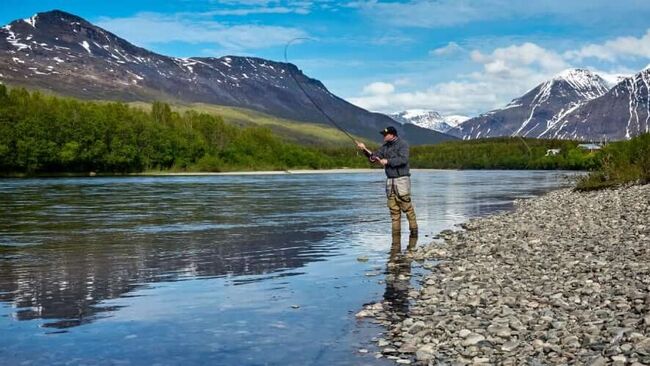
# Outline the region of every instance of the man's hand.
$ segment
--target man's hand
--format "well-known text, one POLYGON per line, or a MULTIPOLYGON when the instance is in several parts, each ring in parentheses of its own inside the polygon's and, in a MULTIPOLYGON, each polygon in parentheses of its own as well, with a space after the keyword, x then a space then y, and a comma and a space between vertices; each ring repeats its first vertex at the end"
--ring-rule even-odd
POLYGON ((363 150, 367 150, 367 149, 364 143, 357 141, 355 141, 356 144, 359 149, 363 150))
POLYGON ((388 164, 388 160, 386 159, 380 159, 379 162, 380 163, 384 166, 386 166, 388 164))

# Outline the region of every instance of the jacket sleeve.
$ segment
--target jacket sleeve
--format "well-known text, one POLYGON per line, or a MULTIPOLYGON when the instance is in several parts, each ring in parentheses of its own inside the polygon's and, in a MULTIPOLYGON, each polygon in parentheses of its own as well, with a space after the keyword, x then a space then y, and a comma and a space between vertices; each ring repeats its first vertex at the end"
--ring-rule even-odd
POLYGON ((408 163, 409 155, 409 148, 408 144, 402 141, 399 145, 396 151, 396 156, 388 160, 388 166, 392 167, 396 167, 405 165, 408 163))
POLYGON ((385 158, 385 155, 386 149, 385 145, 381 145, 375 154, 375 156, 379 157, 381 159, 385 158))

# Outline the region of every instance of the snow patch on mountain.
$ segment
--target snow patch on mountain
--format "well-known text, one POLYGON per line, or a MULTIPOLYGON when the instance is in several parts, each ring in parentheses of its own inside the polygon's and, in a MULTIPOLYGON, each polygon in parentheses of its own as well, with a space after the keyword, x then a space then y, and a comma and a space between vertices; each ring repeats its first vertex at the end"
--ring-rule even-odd
POLYGON ((409 123, 421 127, 441 132, 445 132, 456 126, 464 121, 468 119, 468 117, 457 115, 443 117, 438 112, 422 109, 410 109, 397 113, 391 114, 390 117, 401 124, 409 123))
POLYGON ((462 115, 450 115, 443 117, 446 123, 451 126, 454 127, 464 122, 469 119, 470 119, 470 117, 462 115))
POLYGON ((608 88, 602 77, 586 69, 567 69, 557 74, 550 82, 560 81, 564 81, 566 82, 587 100, 593 99, 602 95, 608 91, 608 88))
POLYGON ((37 14, 34 14, 32 17, 23 19, 24 22, 30 25, 34 28, 36 28, 36 20, 38 16, 37 14))
POLYGON ((80 45, 90 54, 92 54, 91 50, 90 49, 89 43, 88 42, 84 40, 80 45))

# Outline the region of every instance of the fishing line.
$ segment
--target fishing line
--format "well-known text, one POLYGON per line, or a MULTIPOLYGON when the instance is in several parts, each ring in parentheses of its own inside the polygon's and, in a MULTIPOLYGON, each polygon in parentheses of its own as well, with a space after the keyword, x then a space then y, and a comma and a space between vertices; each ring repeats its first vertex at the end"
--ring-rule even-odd
POLYGON ((517 134, 515 136, 519 138, 523 143, 526 147, 528 151, 529 160, 526 162, 526 168, 528 168, 532 159, 532 151, 529 146, 521 135, 517 134))
MULTIPOLYGON (((302 92, 314 106, 329 122, 339 130, 345 134, 352 142, 356 144, 357 140, 347 131, 342 127, 326 112, 322 109, 319 105, 309 94, 304 88, 292 71, 291 67, 288 67, 289 74, 299 88, 302 92)), ((312 40, 309 38, 302 37, 298 37, 288 41, 285 46, 284 51, 284 57, 285 63, 289 64, 288 57, 288 49, 291 44, 296 41, 303 40, 312 40)), ((532 152, 529 146, 526 142, 520 135, 515 135, 523 142, 527 149, 529 154, 529 161, 532 157, 532 152)))
MULTIPOLYGON (((289 74, 299 88, 308 99, 323 116, 333 125, 342 132, 348 137, 356 144, 356 139, 342 127, 320 107, 312 97, 307 92, 302 85, 295 76, 292 71, 291 67, 288 67, 289 74)), ((284 51, 284 58, 286 63, 289 64, 287 53, 288 53, 288 47, 294 42, 300 40, 312 40, 309 38, 299 37, 290 40, 286 43, 284 51)))

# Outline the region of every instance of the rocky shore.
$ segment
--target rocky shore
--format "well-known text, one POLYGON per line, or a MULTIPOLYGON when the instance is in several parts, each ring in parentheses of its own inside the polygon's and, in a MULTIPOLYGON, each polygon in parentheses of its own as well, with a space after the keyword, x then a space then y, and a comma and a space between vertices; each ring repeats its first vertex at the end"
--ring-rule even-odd
POLYGON ((376 342, 380 352, 376 357, 390 357, 399 363, 464 365, 471 364, 537 365, 575 364, 598 365, 637 365, 650 363, 650 184, 588 193, 559 190, 534 199, 518 201, 514 212, 469 221, 462 226, 464 230, 443 232, 436 241, 417 250, 412 256, 430 270, 422 280, 421 287, 407 292, 412 304, 404 317, 394 314, 388 301, 368 306, 358 316, 373 316, 388 326, 388 332, 376 342))

